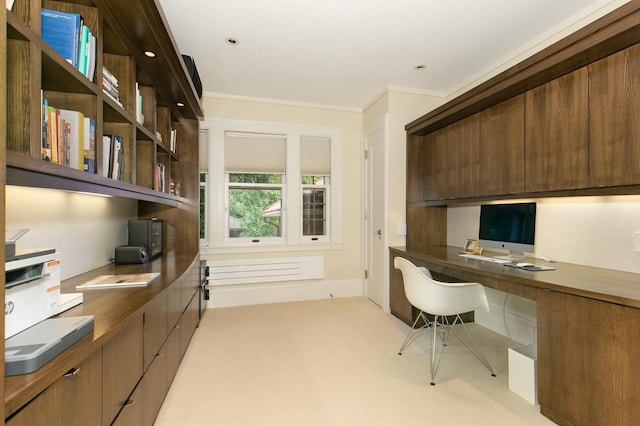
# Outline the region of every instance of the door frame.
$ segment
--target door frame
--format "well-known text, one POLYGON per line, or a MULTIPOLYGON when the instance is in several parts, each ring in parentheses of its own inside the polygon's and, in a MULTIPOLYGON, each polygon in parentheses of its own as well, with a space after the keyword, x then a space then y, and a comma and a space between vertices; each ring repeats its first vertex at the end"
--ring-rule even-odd
POLYGON ((382 238, 384 250, 382 254, 383 262, 382 275, 382 302, 381 307, 384 313, 390 313, 389 299, 388 270, 389 257, 388 248, 388 159, 389 133, 389 114, 385 113, 364 127, 362 138, 362 185, 364 211, 362 235, 363 261, 364 268, 362 273, 363 281, 363 290, 365 297, 368 297, 368 279, 365 275, 364 271, 370 270, 371 259, 370 252, 373 236, 373 232, 369 232, 370 222, 370 216, 371 201, 369 195, 369 190, 372 184, 369 173, 369 169, 366 156, 368 148, 368 136, 378 131, 382 131, 383 135, 383 170, 377 170, 378 173, 382 173, 383 188, 379 189, 377 193, 381 193, 383 198, 382 227, 382 238))

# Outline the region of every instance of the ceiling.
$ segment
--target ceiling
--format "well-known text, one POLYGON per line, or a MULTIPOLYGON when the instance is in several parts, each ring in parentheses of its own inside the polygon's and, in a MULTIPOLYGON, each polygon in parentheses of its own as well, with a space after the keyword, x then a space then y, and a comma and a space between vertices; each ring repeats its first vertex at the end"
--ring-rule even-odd
POLYGON ((387 89, 402 90, 447 97, 472 87, 628 1, 625 0, 291 0, 159 0, 181 52, 194 58, 206 93, 224 97, 260 99, 288 103, 361 110, 387 89), (225 41, 230 37, 239 41, 234 46, 225 41))

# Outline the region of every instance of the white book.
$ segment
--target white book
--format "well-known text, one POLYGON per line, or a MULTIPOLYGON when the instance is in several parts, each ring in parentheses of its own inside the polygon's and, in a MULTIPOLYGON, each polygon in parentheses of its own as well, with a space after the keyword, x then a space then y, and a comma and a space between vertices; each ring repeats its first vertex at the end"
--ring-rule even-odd
POLYGON ((161 274, 156 272, 154 273, 126 274, 114 275, 101 275, 81 285, 76 286, 76 290, 90 289, 107 288, 138 287, 145 286, 161 274))

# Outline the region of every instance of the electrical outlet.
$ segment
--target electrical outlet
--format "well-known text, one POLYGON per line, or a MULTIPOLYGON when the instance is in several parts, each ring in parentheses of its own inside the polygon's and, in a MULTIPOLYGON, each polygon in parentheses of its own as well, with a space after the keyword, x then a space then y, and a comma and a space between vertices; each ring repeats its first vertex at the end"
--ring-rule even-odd
POLYGON ((636 252, 640 253, 640 231, 635 231, 633 235, 633 251, 636 252))

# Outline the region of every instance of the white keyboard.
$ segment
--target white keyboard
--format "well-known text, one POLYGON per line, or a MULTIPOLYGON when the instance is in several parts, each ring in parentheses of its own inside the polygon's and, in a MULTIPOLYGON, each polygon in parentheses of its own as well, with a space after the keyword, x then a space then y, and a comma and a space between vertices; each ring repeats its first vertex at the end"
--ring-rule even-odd
POLYGON ((459 256, 473 259, 495 263, 504 264, 513 263, 509 260, 496 258, 473 254, 459 254, 459 256))

